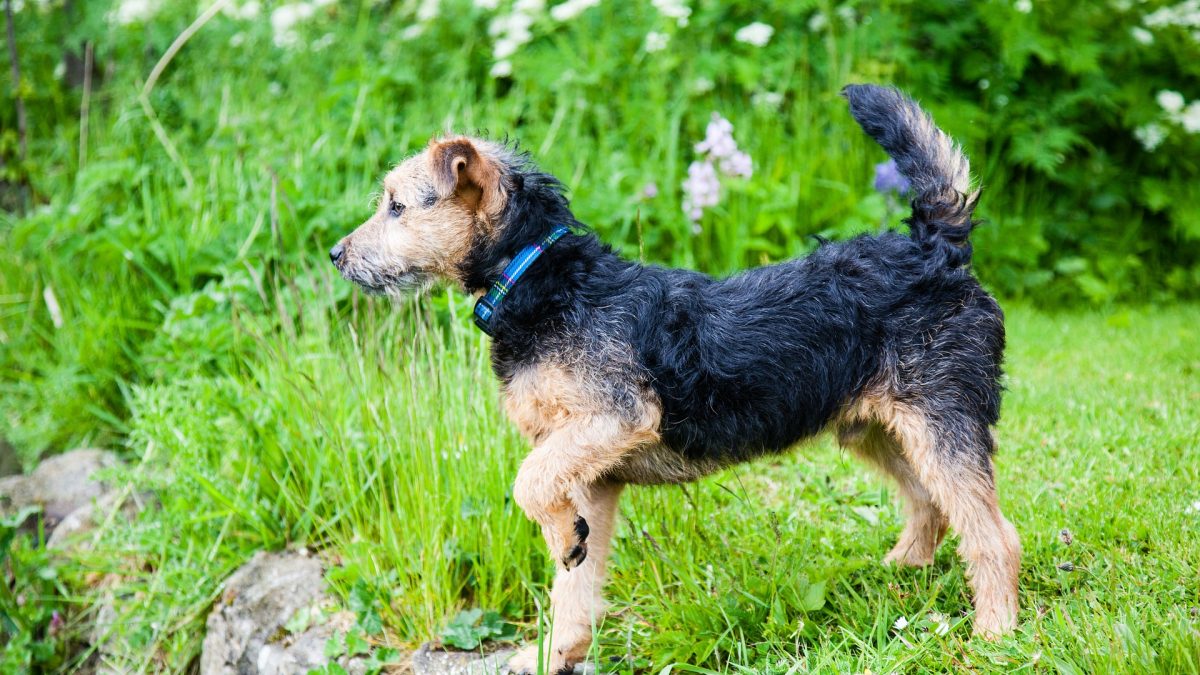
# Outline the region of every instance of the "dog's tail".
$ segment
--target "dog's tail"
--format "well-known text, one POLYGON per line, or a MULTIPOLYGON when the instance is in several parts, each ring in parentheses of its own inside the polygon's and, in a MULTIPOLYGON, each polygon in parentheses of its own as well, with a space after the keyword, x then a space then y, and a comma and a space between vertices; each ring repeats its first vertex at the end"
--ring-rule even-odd
POLYGON ((872 85, 847 85, 841 93, 849 102, 851 114, 862 127, 894 160, 899 171, 912 184, 912 215, 908 220, 913 240, 947 256, 947 264, 958 267, 969 262, 971 255, 969 235, 975 224, 972 215, 980 193, 971 188, 969 161, 958 144, 942 131, 918 104, 895 88, 872 85))

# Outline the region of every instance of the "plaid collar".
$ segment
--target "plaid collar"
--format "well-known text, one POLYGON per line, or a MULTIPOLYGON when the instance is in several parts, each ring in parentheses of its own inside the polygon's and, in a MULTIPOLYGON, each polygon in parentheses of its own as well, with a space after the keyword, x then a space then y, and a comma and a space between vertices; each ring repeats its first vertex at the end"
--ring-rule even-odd
POLYGON ((474 307, 473 318, 475 325, 491 337, 490 321, 496 309, 521 277, 538 257, 570 230, 566 225, 558 225, 538 243, 528 245, 521 249, 503 271, 500 277, 486 294, 478 299, 474 307))

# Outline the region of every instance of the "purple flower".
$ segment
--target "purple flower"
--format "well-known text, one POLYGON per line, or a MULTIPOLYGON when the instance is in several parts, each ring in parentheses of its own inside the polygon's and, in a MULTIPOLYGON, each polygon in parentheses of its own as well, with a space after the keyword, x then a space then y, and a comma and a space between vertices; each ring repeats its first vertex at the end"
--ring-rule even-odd
POLYGON ((658 185, 652 181, 646 184, 643 189, 641 194, 642 198, 647 200, 656 198, 659 193, 658 185))
POLYGON ((894 159, 875 165, 874 189, 883 194, 893 190, 900 194, 907 193, 911 187, 911 183, 899 170, 894 159))
POLYGON ((720 184, 714 165, 709 161, 693 161, 688 168, 688 177, 682 185, 684 193, 683 208, 691 221, 696 222, 701 218, 704 209, 718 204, 720 195, 720 184))
POLYGON ((59 612, 56 610, 52 612, 51 619, 49 626, 49 632, 52 637, 63 629, 65 625, 65 622, 59 612))

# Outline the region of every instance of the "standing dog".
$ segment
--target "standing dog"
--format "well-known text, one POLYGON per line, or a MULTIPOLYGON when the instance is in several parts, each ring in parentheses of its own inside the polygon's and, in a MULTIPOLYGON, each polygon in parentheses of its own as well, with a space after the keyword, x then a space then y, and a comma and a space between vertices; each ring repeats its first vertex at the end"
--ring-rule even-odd
MULTIPOLYGON (((1011 631, 1017 622, 1018 535, 996 505, 991 428, 999 418, 1004 331, 1002 311, 970 273, 972 213, 980 193, 971 190, 968 159, 917 104, 895 89, 855 84, 843 90, 856 121, 891 155, 914 188, 909 231, 822 244, 812 255, 717 280, 695 272, 647 266, 622 259, 573 218, 558 180, 531 167, 527 158, 499 144, 464 137, 435 141, 386 175, 377 212, 329 252, 341 275, 371 292, 397 293, 445 279, 476 295, 494 288, 476 307, 476 320, 494 338, 491 363, 502 384, 507 412, 534 447, 516 476, 513 498, 540 527, 559 570, 551 590, 553 625, 547 660, 551 672, 565 672, 585 657, 602 604, 600 590, 620 492, 624 485, 686 482, 737 462, 784 450, 824 429, 834 429, 839 443, 895 479, 906 503, 907 523, 885 562, 918 566, 929 564, 949 525, 957 531, 975 599, 975 632, 990 637, 1011 631)), ((508 664, 516 672, 535 671, 540 657, 535 646, 508 664)))

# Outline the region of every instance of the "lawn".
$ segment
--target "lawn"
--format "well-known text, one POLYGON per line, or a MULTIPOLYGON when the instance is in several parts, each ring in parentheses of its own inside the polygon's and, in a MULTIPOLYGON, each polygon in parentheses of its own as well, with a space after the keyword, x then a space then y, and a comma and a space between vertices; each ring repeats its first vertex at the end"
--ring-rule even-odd
POLYGON ((951 541, 926 570, 894 570, 878 564, 902 525, 893 489, 827 439, 681 487, 632 489, 624 495, 609 584, 612 612, 598 629, 598 660, 619 672, 1009 672, 1200 672, 1200 322, 1195 140, 1182 122, 1197 100, 1161 108, 1154 95, 1199 61, 1191 34, 1156 24, 1157 42, 1132 62, 1156 76, 1097 78, 1095 60, 1144 48, 1135 30, 1148 8, 1107 12, 1068 2, 952 2, 606 3, 565 19, 541 11, 516 41, 518 3, 266 2, 253 17, 242 0, 201 23, 193 2, 14 3, 28 121, 29 156, 20 158, 7 88, 0 135, 0 196, 8 206, 27 182, 28 209, 0 212, 0 439, 29 467, 41 456, 88 444, 117 449, 129 464, 107 476, 124 490, 153 494, 155 506, 128 523, 113 519, 91 550, 51 559, 32 536, 11 541, 0 613, 35 626, 21 635, 2 619, 0 670, 58 669, 74 639, 116 597, 112 657, 134 672, 190 672, 222 580, 259 550, 309 547, 325 557, 338 601, 381 620, 372 641, 406 649, 435 638, 461 609, 495 610, 533 639, 552 570, 540 536, 508 494, 526 446, 502 414, 485 337, 470 324, 470 300, 449 289, 393 303, 367 298, 335 275, 325 252, 370 213, 380 174, 444 129, 511 136, 568 186, 576 214, 626 255, 721 274, 810 252, 818 237, 837 239, 902 226, 903 200, 872 188, 873 165, 885 159, 852 122, 837 91, 849 81, 899 82, 919 95, 949 132, 964 141, 984 190, 974 242, 977 274, 1009 311, 1008 387, 996 461, 1001 505, 1024 540, 1019 632, 994 644, 970 638, 970 597, 951 541), (718 203, 694 223, 683 210, 683 183, 714 112, 731 121, 754 174, 723 180, 718 203), (77 42, 95 47, 95 81, 77 83, 63 56, 77 42), (775 29, 764 46, 736 39, 735 30, 763 20, 775 29), (1156 154, 1133 134, 1154 123, 1162 134, 1156 154), (1085 32, 1092 47, 1080 50, 1061 30, 1085 32), (289 6, 292 22, 281 30, 274 12, 289 6))
MULTIPOLYGON (((826 439, 782 457, 741 466, 685 487, 630 489, 623 501, 610 583, 613 612, 600 628, 600 659, 657 671, 669 664, 698 664, 720 671, 899 672, 937 670, 1100 672, 1198 672, 1200 668, 1200 549, 1194 541, 1200 522, 1200 467, 1195 461, 1200 435, 1200 351, 1196 350, 1200 306, 1093 313, 1043 313, 1020 306, 1009 311, 1009 374, 997 463, 1002 506, 1024 540, 1021 625, 1016 635, 993 644, 970 638, 970 598, 953 545, 944 546, 932 567, 920 571, 887 569, 878 563, 901 528, 893 489, 826 439)), ((205 611, 223 575, 256 548, 303 544, 335 552, 343 564, 330 575, 346 594, 363 582, 380 594, 389 640, 408 646, 434 637, 460 607, 493 608, 531 628, 551 570, 539 536, 507 496, 512 477, 526 448, 502 417, 486 360, 486 339, 467 323, 463 299, 441 297, 392 310, 382 305, 342 322, 333 313, 308 316, 297 336, 244 336, 257 347, 238 373, 148 387, 136 395, 131 451, 143 461, 131 472, 137 485, 157 491, 164 507, 114 535, 92 562, 124 576, 126 633, 135 662, 185 664, 197 647, 205 611)))

